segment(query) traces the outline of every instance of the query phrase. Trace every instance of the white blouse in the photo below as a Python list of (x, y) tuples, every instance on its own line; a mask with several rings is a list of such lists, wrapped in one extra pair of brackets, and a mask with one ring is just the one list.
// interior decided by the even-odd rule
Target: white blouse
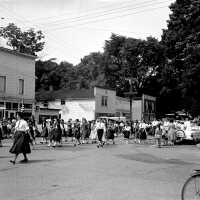
[(100, 122), (96, 122), (96, 126), (95, 124), (96, 128), (95, 126), (96, 130), (99, 129), (103, 129), (104, 131), (105, 132), (106, 132), (106, 128), (104, 123)]
[(18, 120), (16, 123), (15, 128), (16, 131), (24, 131), (24, 132), (28, 130), (29, 130), (29, 128), (28, 124), (25, 120), (21, 119), (22, 120)]

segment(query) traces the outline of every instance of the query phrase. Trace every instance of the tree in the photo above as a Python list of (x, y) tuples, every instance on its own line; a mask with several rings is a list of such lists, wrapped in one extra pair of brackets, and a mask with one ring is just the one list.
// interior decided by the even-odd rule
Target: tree
[(78, 79), (79, 77), (80, 83), (80, 88), (90, 88), (96, 86), (94, 85), (104, 86), (105, 84), (105, 73), (104, 69), (105, 65), (105, 58), (103, 54), (99, 52), (93, 52), (83, 58), (80, 63), (76, 66), (77, 74)]
[[(200, 93), (199, 89), (200, 81), (200, 22), (200, 0), (175, 0), (177, 1), (170, 6), (172, 13), (168, 22), (168, 26), (166, 30), (163, 30), (162, 40), (162, 44), (166, 45), (166, 55), (170, 61), (170, 65), (172, 66), (172, 74), (177, 83), (170, 89), (178, 92), (181, 97), (177, 103), (182, 105), (182, 108), (186, 109), (186, 111), (196, 113), (198, 113), (194, 111), (194, 107), (199, 107), (195, 104), (200, 101)], [(174, 99), (174, 95), (168, 95), (173, 99)], [(187, 100), (190, 99), (190, 101)]]
[(135, 80), (133, 86), (138, 94), (138, 96), (142, 94), (145, 87), (147, 92), (147, 81), (156, 75), (157, 71), (165, 60), (164, 55), (164, 47), (155, 38), (149, 37), (145, 40), (143, 40), (132, 38), (127, 38), (123, 36), (112, 34), (110, 40), (107, 40), (105, 44), (104, 51), (105, 55), (107, 58), (106, 74), (108, 83), (109, 86), (115, 88), (117, 83), (120, 93), (127, 92), (129, 89), (128, 78), (132, 78)]
[(41, 60), (36, 61), (36, 78), (37, 76), (36, 83), (36, 91), (43, 90), (58, 90), (62, 88), (69, 88), (71, 87), (71, 83), (77, 80), (77, 76), (75, 68), (73, 65), (65, 61), (64, 61), (59, 64), (54, 61), (55, 59), (53, 58), (45, 61), (41, 61)]
[(13, 23), (9, 23), (6, 27), (1, 27), (0, 30), (0, 37), (2, 37), (7, 40), (7, 45), (20, 52), (30, 54), (35, 56), (37, 52), (39, 52), (43, 50), (45, 42), (44, 44), (44, 40), (43, 42), (44, 36), (42, 32), (43, 31), (34, 31), (34, 29), (30, 29), (26, 31), (23, 31)]

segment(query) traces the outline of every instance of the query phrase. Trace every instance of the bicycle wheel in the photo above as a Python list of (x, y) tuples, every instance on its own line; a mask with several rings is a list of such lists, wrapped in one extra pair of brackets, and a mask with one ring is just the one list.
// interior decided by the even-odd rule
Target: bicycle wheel
[(193, 175), (187, 179), (183, 186), (181, 193), (182, 200), (200, 200), (200, 174), (197, 174)]

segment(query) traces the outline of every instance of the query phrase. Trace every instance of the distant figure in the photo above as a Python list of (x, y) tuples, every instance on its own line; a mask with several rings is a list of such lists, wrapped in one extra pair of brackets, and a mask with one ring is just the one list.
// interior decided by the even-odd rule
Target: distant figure
[(2, 141), (3, 137), (2, 130), (1, 121), (0, 124), (0, 147), (4, 146), (2, 145)]
[(81, 144), (80, 140), (81, 136), (80, 129), (80, 123), (79, 119), (76, 119), (76, 120), (73, 127), (73, 134), (75, 139), (74, 144), (74, 146), (79, 145)]
[(107, 142), (107, 144), (109, 140), (112, 140), (112, 143), (115, 144), (114, 140), (115, 136), (115, 130), (114, 123), (111, 121), (108, 122), (107, 132), (106, 136)]
[(126, 122), (124, 128), (122, 129), (124, 137), (125, 140), (127, 144), (129, 143), (129, 139), (131, 134), (131, 128), (130, 124), (127, 123), (129, 122)]
[(96, 126), (97, 135), (98, 139), (98, 143), (97, 148), (102, 147), (104, 146), (104, 142), (103, 139), (104, 141), (104, 136), (106, 132), (106, 128), (105, 124), (102, 119), (97, 119)]
[(161, 145), (162, 133), (161, 125), (162, 124), (158, 123), (156, 128), (155, 131), (155, 138), (157, 147), (159, 147), (160, 149)]
[(97, 135), (95, 123), (94, 119), (91, 123), (91, 128), (90, 126), (91, 131), (90, 134), (90, 138), (92, 141), (92, 143), (96, 143)]
[(48, 131), (47, 124), (46, 120), (43, 120), (42, 125), (42, 130), (41, 135), (42, 139), (41, 143), (46, 143), (47, 145)]
[(173, 145), (174, 145), (174, 144), (176, 140), (176, 132), (175, 125), (173, 120), (170, 120), (169, 126), (168, 129), (168, 144)]
[(85, 144), (83, 143), (88, 143), (89, 135), (90, 135), (89, 130), (89, 124), (85, 118), (82, 118), (82, 121), (80, 129), (81, 128), (82, 143)]

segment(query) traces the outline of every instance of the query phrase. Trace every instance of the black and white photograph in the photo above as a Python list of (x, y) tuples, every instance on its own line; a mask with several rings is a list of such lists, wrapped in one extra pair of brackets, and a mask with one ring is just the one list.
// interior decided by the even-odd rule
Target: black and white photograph
[(200, 0), (0, 0), (0, 200), (200, 200)]

